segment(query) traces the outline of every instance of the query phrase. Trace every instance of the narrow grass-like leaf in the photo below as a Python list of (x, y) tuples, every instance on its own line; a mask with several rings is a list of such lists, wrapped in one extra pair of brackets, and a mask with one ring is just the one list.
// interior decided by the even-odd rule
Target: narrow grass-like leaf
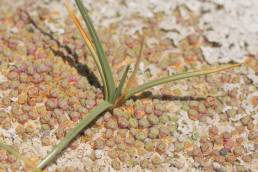
[(108, 97), (108, 92), (106, 83), (108, 82), (104, 80), (106, 79), (103, 73), (102, 67), (99, 60), (98, 56), (96, 52), (96, 50), (91, 40), (90, 39), (89, 35), (85, 31), (82, 26), (79, 20), (76, 16), (71, 7), (67, 1), (68, 0), (65, 0), (64, 2), (64, 6), (65, 5), (70, 17), (80, 32), (87, 46), (90, 51), (100, 73), (101, 78), (103, 82), (104, 89), (104, 93), (105, 97)]
[(159, 85), (167, 83), (173, 81), (180, 80), (197, 76), (205, 75), (222, 71), (239, 66), (241, 65), (239, 64), (234, 64), (232, 65), (226, 65), (212, 69), (200, 70), (201, 71), (187, 72), (183, 73), (170, 76), (169, 76), (159, 79), (147, 82), (148, 83), (143, 84), (136, 88), (129, 90), (124, 99), (126, 100), (127, 99), (136, 94), (145, 90), (153, 87)]
[(17, 159), (22, 160), (23, 160), (22, 156), (16, 149), (9, 145), (5, 144), (1, 142), (0, 143), (0, 148), (3, 149), (17, 158)]
[(138, 57), (137, 57), (133, 72), (132, 73), (129, 79), (128, 80), (128, 81), (125, 88), (124, 94), (128, 94), (127, 93), (129, 89), (137, 86), (136, 75), (139, 68), (139, 66), (142, 56), (144, 44), (144, 36), (141, 41), (141, 45)]
[(112, 100), (113, 103), (117, 98), (118, 97), (120, 96), (125, 82), (127, 76), (130, 66), (131, 65), (127, 65), (127, 66), (123, 74), (119, 84), (117, 88), (116, 89), (114, 96)]
[(112, 107), (112, 103), (111, 105), (108, 101), (104, 101), (101, 103), (91, 111), (81, 120), (79, 122), (65, 137), (65, 138), (58, 143), (39, 164), (35, 170), (41, 169), (42, 170), (53, 161), (62, 150), (66, 148), (69, 144), (79, 133), (83, 131), (83, 129), (87, 126), (103, 112)]
[(108, 92), (108, 97), (105, 98), (110, 101), (111, 101), (113, 97), (115, 90), (115, 85), (112, 73), (112, 71), (109, 64), (104, 52), (102, 45), (96, 31), (88, 14), (87, 9), (86, 9), (81, 1), (82, 0), (76, 0), (76, 3), (83, 18), (85, 22), (96, 49), (97, 50), (97, 54), (99, 58), (100, 63), (102, 68), (106, 83)]

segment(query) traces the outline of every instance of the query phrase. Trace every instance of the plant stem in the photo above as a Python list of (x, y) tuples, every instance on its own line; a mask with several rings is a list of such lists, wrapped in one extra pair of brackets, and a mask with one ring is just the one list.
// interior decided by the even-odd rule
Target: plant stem
[(53, 161), (62, 150), (65, 149), (72, 140), (87, 126), (103, 112), (112, 107), (112, 106), (113, 105), (106, 101), (104, 101), (101, 103), (91, 111), (90, 111), (88, 115), (87, 115), (70, 131), (65, 137), (65, 138), (58, 143), (39, 164), (35, 170), (42, 170)]

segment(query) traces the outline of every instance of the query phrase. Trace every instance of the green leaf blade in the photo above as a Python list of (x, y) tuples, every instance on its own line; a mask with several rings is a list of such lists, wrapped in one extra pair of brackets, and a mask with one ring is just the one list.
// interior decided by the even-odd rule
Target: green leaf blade
[(114, 96), (112, 100), (114, 102), (121, 94), (123, 87), (125, 83), (126, 78), (130, 67), (130, 65), (127, 65), (125, 70), (123, 74), (119, 84), (115, 92)]
[(96, 49), (103, 72), (105, 78), (106, 86), (107, 84), (108, 93), (109, 93), (107, 98), (110, 102), (111, 101), (114, 95), (115, 89), (115, 85), (112, 73), (112, 71), (109, 64), (104, 52), (102, 45), (96, 31), (88, 14), (87, 9), (86, 9), (81, 1), (82, 0), (76, 0), (76, 3), (83, 18), (87, 27), (94, 44)]
[(66, 148), (73, 139), (86, 127), (95, 119), (105, 111), (111, 107), (113, 105), (106, 101), (104, 101), (101, 103), (87, 114), (84, 118), (80, 120), (78, 124), (66, 135), (64, 139), (59, 142), (47, 155), (44, 159), (40, 162), (35, 170), (39, 170), (38, 169), (42, 170), (53, 161), (62, 150)]
[(136, 88), (129, 90), (126, 96), (125, 95), (125, 100), (136, 94), (145, 90), (153, 87), (159, 85), (167, 83), (173, 81), (180, 80), (184, 79), (198, 76), (205, 75), (222, 71), (239, 66), (241, 64), (234, 64), (232, 65), (224, 65), (224, 66), (213, 69), (201, 70), (200, 71), (188, 72), (183, 73), (170, 76), (164, 77), (163, 78), (151, 81), (148, 82)]

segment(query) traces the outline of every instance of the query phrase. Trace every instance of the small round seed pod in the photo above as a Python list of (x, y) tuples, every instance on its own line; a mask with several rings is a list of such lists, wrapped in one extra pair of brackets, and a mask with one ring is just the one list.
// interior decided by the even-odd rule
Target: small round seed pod
[(95, 99), (86, 99), (86, 103), (85, 103), (87, 108), (90, 109), (92, 109), (96, 104), (96, 103)]
[(94, 148), (97, 149), (103, 149), (105, 147), (105, 143), (103, 139), (99, 138), (95, 140), (94, 143)]
[(142, 110), (135, 110), (135, 116), (138, 120), (141, 119), (142, 119), (145, 114), (146, 113)]
[(103, 115), (104, 121), (108, 122), (107, 121), (112, 117), (112, 114), (109, 112), (107, 112)]
[(68, 110), (69, 107), (68, 102), (66, 99), (60, 99), (58, 102), (58, 107), (63, 110)]
[(10, 80), (18, 80), (19, 78), (19, 77), (18, 73), (14, 71), (11, 71), (7, 74), (7, 78)]
[(41, 124), (48, 124), (50, 122), (51, 118), (51, 114), (49, 113), (45, 114), (45, 115), (40, 117), (40, 120)]
[(160, 153), (164, 153), (166, 150), (167, 146), (164, 142), (160, 141), (161, 142), (158, 142), (156, 146), (156, 150)]
[(107, 129), (105, 133), (105, 138), (109, 139), (113, 137), (113, 131), (111, 129)]
[(127, 153), (123, 151), (119, 151), (118, 153), (118, 157), (120, 161), (125, 162), (129, 159), (129, 157)]
[(194, 120), (198, 120), (199, 119), (199, 115), (197, 111), (193, 109), (191, 109), (188, 111), (188, 115), (190, 119)]
[(154, 151), (155, 147), (155, 143), (151, 141), (148, 141), (150, 142), (146, 142), (144, 145), (144, 148), (148, 151)]
[(117, 120), (113, 118), (111, 118), (106, 122), (105, 127), (111, 129), (117, 129), (118, 127)]
[(129, 120), (129, 124), (130, 128), (138, 128), (138, 120), (135, 118), (130, 118)]
[(133, 136), (137, 136), (136, 135), (138, 132), (138, 130), (134, 128), (130, 128), (130, 134), (132, 134)]
[(199, 103), (198, 107), (198, 111), (201, 113), (207, 113), (207, 111), (206, 107), (204, 103)]
[(18, 90), (11, 90), (9, 93), (9, 97), (18, 97), (18, 93), (19, 95)]
[(214, 138), (217, 134), (218, 136), (219, 131), (218, 133), (218, 128), (215, 126), (213, 126), (209, 128), (209, 137), (210, 137)]
[(143, 118), (139, 120), (139, 126), (143, 128), (147, 128), (150, 127), (150, 123), (149, 122), (146, 118)]
[(161, 116), (164, 111), (165, 108), (163, 104), (158, 103), (158, 104), (155, 105), (154, 114), (158, 116)]
[(0, 110), (0, 123), (10, 115), (6, 112), (2, 110)]
[(159, 129), (156, 127), (152, 127), (149, 129), (148, 136), (149, 138), (154, 139), (158, 137), (159, 135)]
[(52, 110), (58, 107), (58, 103), (57, 99), (48, 99), (45, 104), (45, 105), (47, 109), (48, 110)]
[(27, 103), (28, 99), (28, 97), (26, 93), (23, 93), (19, 95), (18, 98), (18, 102), (19, 104), (23, 104)]
[(3, 107), (7, 107), (11, 105), (11, 100), (8, 96), (4, 96), (1, 100), (1, 104)]
[(116, 135), (115, 138), (115, 143), (117, 144), (121, 144), (123, 142), (123, 138), (119, 135)]
[(123, 117), (119, 117), (118, 120), (118, 126), (121, 128), (128, 128), (129, 124), (128, 120), (127, 119)]
[(10, 85), (10, 89), (15, 89), (19, 88), (21, 83), (19, 81), (15, 80), (14, 80), (12, 81), (11, 81)]
[(115, 108), (113, 111), (113, 115), (118, 118), (122, 116), (123, 116), (124, 112), (119, 108)]
[(106, 146), (113, 148), (115, 146), (115, 142), (114, 139), (108, 139), (110, 140), (106, 140), (105, 145), (106, 143)]
[(117, 151), (114, 149), (111, 150), (107, 152), (109, 153), (107, 153), (108, 155), (111, 159), (115, 159), (117, 156)]
[(156, 166), (161, 164), (162, 162), (161, 158), (157, 155), (155, 155), (151, 160), (152, 164)]
[(55, 135), (56, 135), (57, 139), (62, 139), (65, 135), (66, 133), (64, 128), (59, 128), (61, 127), (57, 128)]
[(129, 130), (125, 129), (120, 129), (117, 131), (117, 135), (120, 135), (121, 137), (125, 138)]
[(256, 131), (249, 131), (248, 138), (249, 140), (253, 140), (257, 139), (258, 135), (258, 132)]
[(135, 136), (136, 139), (140, 141), (143, 141), (147, 136), (145, 132), (141, 131), (139, 131)]
[(161, 137), (165, 137), (169, 135), (170, 135), (170, 133), (169, 126), (161, 125), (160, 124), (159, 131), (159, 136)]
[(237, 112), (237, 110), (235, 109), (228, 109), (230, 110), (226, 110), (228, 111), (226, 112), (228, 116), (228, 117), (233, 118), (236, 116)]
[(95, 126), (101, 127), (104, 121), (103, 117), (102, 116), (98, 118), (95, 123), (97, 125)]
[(43, 136), (41, 138), (41, 142), (43, 146), (51, 146), (53, 142), (51, 138), (48, 134), (43, 134)]
[(147, 118), (149, 122), (153, 125), (155, 125), (159, 123), (159, 118), (153, 114), (150, 114), (150, 116), (149, 114)]
[(112, 168), (116, 170), (120, 170), (121, 168), (121, 163), (117, 160), (113, 160), (111, 163)]
[(27, 67), (26, 74), (27, 74), (31, 76), (35, 73), (35, 69), (34, 68), (32, 65), (30, 65)]
[(38, 84), (44, 81), (44, 77), (37, 73), (35, 73), (34, 75), (33, 73), (32, 79), (32, 83), (37, 84)]
[(80, 113), (78, 112), (73, 112), (69, 113), (69, 118), (70, 116), (71, 120), (75, 122), (79, 120), (80, 118)]
[(14, 114), (16, 116), (20, 115), (22, 112), (20, 108), (20, 105), (15, 102), (13, 104), (12, 102), (11, 109), (12, 114)]
[(8, 81), (4, 81), (6, 82), (0, 83), (0, 89), (4, 91), (7, 91), (5, 90), (9, 89), (10, 85), (10, 82)]
[(37, 87), (30, 87), (32, 88), (28, 89), (28, 95), (30, 98), (34, 98), (38, 96), (39, 91)]
[(148, 168), (150, 161), (149, 163), (148, 159), (143, 159), (140, 164), (141, 168), (144, 169)]
[(152, 114), (153, 113), (153, 109), (152, 106), (145, 106), (145, 112), (148, 114)]
[(125, 143), (129, 145), (133, 145), (135, 143), (135, 139), (134, 138), (130, 133), (127, 138), (126, 136)]
[(252, 121), (251, 117), (250, 116), (246, 116), (244, 117), (243, 117), (240, 119), (243, 126), (247, 126), (250, 121)]
[(159, 121), (164, 124), (168, 123), (170, 121), (169, 116), (170, 115), (164, 114), (159, 117)]
[(39, 116), (39, 115), (36, 110), (35, 110), (28, 112), (28, 118), (32, 120), (36, 120)]

